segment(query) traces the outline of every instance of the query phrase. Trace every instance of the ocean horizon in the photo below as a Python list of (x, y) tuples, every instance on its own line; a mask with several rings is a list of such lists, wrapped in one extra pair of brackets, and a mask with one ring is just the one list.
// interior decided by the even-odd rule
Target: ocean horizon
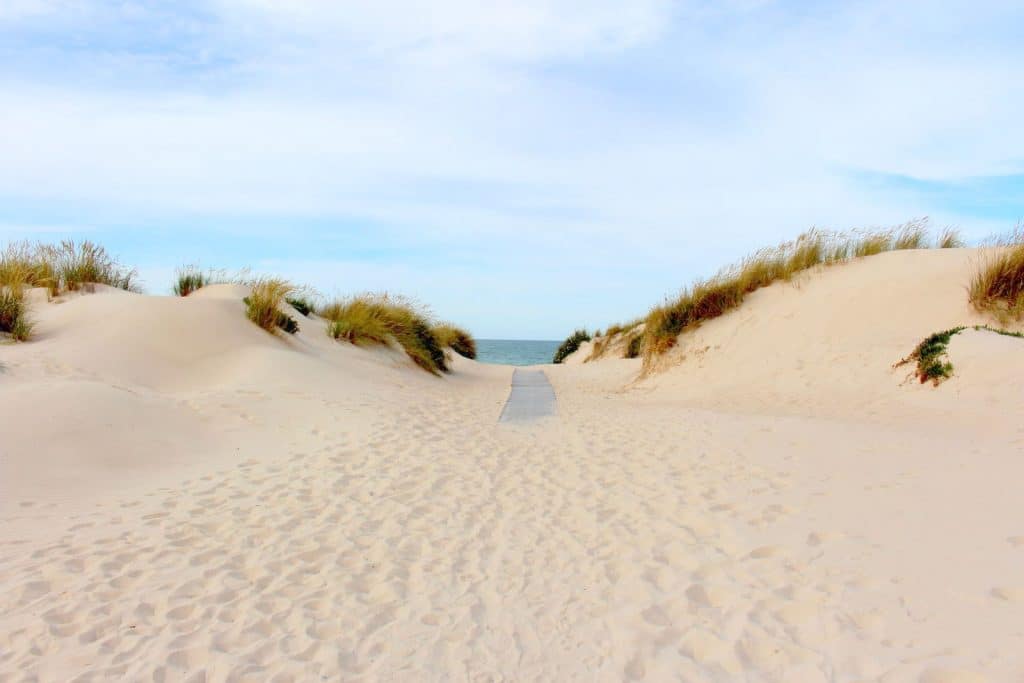
[(551, 364), (556, 350), (562, 342), (549, 340), (521, 340), (481, 339), (477, 342), (477, 360), (482, 363), (521, 366), (544, 364)]

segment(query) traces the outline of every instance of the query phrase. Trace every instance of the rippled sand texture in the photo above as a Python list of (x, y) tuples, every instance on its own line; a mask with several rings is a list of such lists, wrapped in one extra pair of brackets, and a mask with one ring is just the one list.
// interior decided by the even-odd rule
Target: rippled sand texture
[[(826, 397), (765, 409), (767, 392), (741, 410), (701, 406), (682, 382), (686, 361), (657, 379), (635, 383), (635, 360), (548, 369), (558, 398), (558, 417), (525, 424), (498, 424), (512, 371), (459, 360), (451, 377), (437, 380), (413, 368), (396, 353), (372, 355), (313, 335), (285, 344), (228, 317), (218, 338), (242, 347), (243, 371), (175, 373), (104, 364), (102, 346), (79, 359), (63, 352), (61, 328), (79, 304), (71, 300), (41, 323), (44, 340), (4, 356), (4, 381), (23, 390), (17, 400), (0, 390), (5, 415), (21, 409), (1, 450), (6, 468), (0, 523), (0, 681), (152, 681), (465, 680), (916, 681), (931, 683), (1021, 680), (1024, 675), (1024, 517), (1018, 492), (1024, 476), (1024, 432), (1019, 422), (998, 415), (981, 429), (948, 416), (985, 405), (965, 375), (958, 395), (901, 383), (900, 372), (879, 369), (886, 416)], [(983, 374), (988, 341), (966, 338), (959, 348), (961, 366)], [(191, 305), (212, 316), (235, 303)], [(77, 467), (78, 479), (62, 479), (54, 464)], [(92, 306), (126, 307), (113, 295)], [(91, 343), (88, 330), (77, 332), (76, 344)], [(72, 434), (56, 429), (62, 421), (78, 425)]]

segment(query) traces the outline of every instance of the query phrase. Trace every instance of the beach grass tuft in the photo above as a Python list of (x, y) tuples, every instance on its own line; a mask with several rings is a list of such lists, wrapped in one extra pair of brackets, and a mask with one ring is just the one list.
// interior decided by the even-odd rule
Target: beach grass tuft
[(357, 345), (386, 344), (393, 340), (401, 346), (409, 358), (420, 367), (435, 375), (449, 371), (443, 345), (435, 333), (429, 312), (423, 307), (404, 297), (371, 293), (359, 295), (329, 303), (319, 313), (328, 320), (327, 332), (332, 338)]
[(214, 283), (214, 275), (212, 271), (205, 271), (194, 265), (186, 265), (179, 267), (176, 271), (176, 279), (172, 289), (173, 292), (176, 296), (185, 297), (193, 292)]
[(996, 240), (994, 245), (983, 255), (969, 284), (968, 288), (970, 301), (978, 310), (991, 313), (1001, 320), (1018, 320), (1024, 317), (1024, 224), (1020, 224), (1008, 235)]
[(450, 323), (442, 323), (433, 328), (434, 335), (443, 348), (449, 348), (463, 357), (471, 359), (476, 359), (477, 355), (476, 341), (469, 332)]
[(260, 277), (250, 282), (252, 292), (245, 299), (247, 317), (253, 322), (268, 332), (275, 333), (278, 328), (290, 334), (295, 334), (299, 328), (298, 324), (294, 319), (282, 312), (280, 308), (290, 294), (297, 290), (296, 286), (284, 279), (271, 277)]
[(554, 355), (552, 362), (555, 364), (560, 364), (570, 355), (579, 349), (580, 345), (592, 339), (591, 335), (584, 329), (577, 329), (559, 346)]
[(958, 230), (952, 227), (948, 227), (940, 231), (937, 242), (937, 248), (943, 249), (962, 248), (966, 246), (966, 242), (962, 238)]

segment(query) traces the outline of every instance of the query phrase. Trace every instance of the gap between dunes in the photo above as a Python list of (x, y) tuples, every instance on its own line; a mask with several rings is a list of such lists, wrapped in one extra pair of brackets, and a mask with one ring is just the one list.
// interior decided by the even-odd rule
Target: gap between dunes
[(1024, 532), (1018, 494), (1024, 471), (1024, 398), (1022, 345), (967, 331), (949, 344), (956, 375), (938, 389), (911, 383), (890, 366), (930, 332), (975, 321), (961, 289), (971, 250), (884, 254), (758, 291), (739, 309), (688, 334), (660, 372), (637, 382), (638, 362), (617, 360), (544, 369), (558, 396), (558, 418), (511, 430), (498, 425), (513, 369), (456, 359), (451, 376), (431, 378), (393, 349), (365, 350), (335, 343), (310, 324), (293, 338), (273, 337), (245, 321), (238, 290), (217, 286), (180, 300), (103, 291), (42, 309), (37, 342), (0, 349), (0, 409), (5, 418), (0, 460), (0, 680), (254, 680), (367, 679), (665, 680), (774, 681), (870, 680), (944, 682), (1015, 680), (1024, 674)]

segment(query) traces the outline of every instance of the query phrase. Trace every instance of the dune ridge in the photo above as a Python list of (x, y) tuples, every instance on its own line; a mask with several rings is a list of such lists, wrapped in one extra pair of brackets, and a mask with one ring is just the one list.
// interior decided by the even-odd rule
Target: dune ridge
[(248, 321), (237, 285), (206, 286), (183, 298), (149, 297), (102, 288), (37, 308), (36, 341), (0, 347), (0, 415), (5, 416), (0, 458), (0, 681), (43, 680), (263, 681), (348, 680), (510, 680), (907, 681), (937, 683), (1016, 680), (1024, 674), (1024, 532), (1018, 495), (1024, 469), (1023, 384), (1024, 340), (967, 330), (949, 342), (954, 375), (939, 387), (920, 384), (892, 365), (932, 331), (988, 320), (963, 295), (976, 250), (886, 253), (764, 287), (738, 308), (685, 334), (656, 372), (641, 376), (640, 359), (578, 363), (586, 344), (562, 365), (544, 367), (558, 398), (557, 418), (522, 429), (497, 424), (513, 372), (453, 355), (450, 375), (423, 373), (399, 348), (341, 345), (304, 318), (296, 335), (268, 334)]

